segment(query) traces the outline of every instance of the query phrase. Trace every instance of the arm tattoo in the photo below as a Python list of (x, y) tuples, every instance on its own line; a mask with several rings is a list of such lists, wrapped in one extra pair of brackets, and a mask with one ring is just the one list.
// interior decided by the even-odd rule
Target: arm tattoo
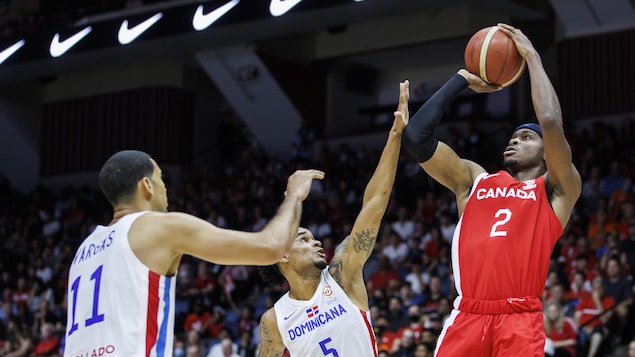
[[(366, 254), (366, 259), (372, 253), (375, 241), (376, 241), (376, 229), (372, 228), (355, 234), (355, 238), (348, 236), (338, 247), (330, 265), (329, 271), (337, 283), (341, 286), (345, 286), (345, 282), (343, 281), (342, 270), (342, 257), (346, 256), (347, 251), (350, 247), (349, 244), (352, 244), (353, 248), (356, 253), (365, 252)], [(352, 242), (348, 241), (352, 239)]]
[(260, 325), (260, 334), (261, 344), (260, 348), (259, 357), (281, 357), (284, 351), (280, 351), (276, 350), (273, 343), (273, 339), (264, 320), (265, 319), (261, 319)]
[(355, 238), (353, 240), (353, 247), (356, 252), (366, 251), (368, 256), (371, 253), (377, 237), (376, 235), (376, 231), (373, 227), (372, 229), (367, 229), (355, 234)]
[(269, 343), (272, 343), (273, 340), (270, 334), (267, 326), (264, 320), (265, 319), (261, 319), (260, 326), (260, 333), (261, 341)]

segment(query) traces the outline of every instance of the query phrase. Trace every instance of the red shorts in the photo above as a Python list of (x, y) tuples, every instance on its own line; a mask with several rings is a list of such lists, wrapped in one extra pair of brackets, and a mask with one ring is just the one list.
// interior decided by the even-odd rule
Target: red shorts
[(503, 356), (544, 357), (545, 332), (542, 311), (538, 308), (541, 304), (539, 299), (531, 297), (529, 298), (503, 300), (495, 302), (489, 301), (485, 304), (474, 299), (467, 304), (460, 303), (461, 310), (455, 309), (446, 321), (442, 332), (438, 340), (435, 356), (440, 357), (452, 357), (461, 356), (480, 357)]

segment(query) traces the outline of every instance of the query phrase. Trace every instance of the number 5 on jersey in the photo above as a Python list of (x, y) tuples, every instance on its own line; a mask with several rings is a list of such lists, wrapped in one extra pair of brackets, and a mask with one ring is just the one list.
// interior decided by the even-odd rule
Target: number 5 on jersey
[(339, 355), (336, 350), (337, 349), (327, 347), (326, 344), (331, 342), (332, 341), (330, 337), (319, 342), (319, 344), (325, 356), (339, 357)]

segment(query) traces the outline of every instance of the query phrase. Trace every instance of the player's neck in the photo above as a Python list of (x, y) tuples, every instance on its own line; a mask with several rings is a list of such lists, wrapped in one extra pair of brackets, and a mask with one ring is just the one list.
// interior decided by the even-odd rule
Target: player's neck
[(113, 217), (109, 225), (112, 225), (119, 221), (121, 218), (129, 214), (146, 210), (148, 210), (141, 207), (138, 207), (134, 205), (129, 205), (125, 204), (127, 205), (118, 205), (113, 208)]
[(310, 300), (313, 296), (320, 283), (320, 276), (315, 277), (317, 278), (297, 277), (290, 282), (290, 288), (289, 297), (296, 300)]
[(545, 174), (545, 170), (543, 168), (539, 167), (534, 167), (536, 168), (532, 168), (524, 170), (511, 170), (510, 168), (509, 172), (513, 178), (514, 178), (518, 181), (525, 181), (535, 179)]

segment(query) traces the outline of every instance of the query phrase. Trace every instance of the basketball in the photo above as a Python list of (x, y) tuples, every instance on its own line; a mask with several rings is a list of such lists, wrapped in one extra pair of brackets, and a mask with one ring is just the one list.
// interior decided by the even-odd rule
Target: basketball
[(510, 85), (517, 81), (523, 73), (526, 65), (524, 59), (518, 52), (513, 40), (496, 26), (490, 26), (482, 29), (475, 33), (469, 40), (465, 49), (464, 57), (466, 68), (469, 72), (477, 75), (487, 83), (498, 85), (505, 87)]

